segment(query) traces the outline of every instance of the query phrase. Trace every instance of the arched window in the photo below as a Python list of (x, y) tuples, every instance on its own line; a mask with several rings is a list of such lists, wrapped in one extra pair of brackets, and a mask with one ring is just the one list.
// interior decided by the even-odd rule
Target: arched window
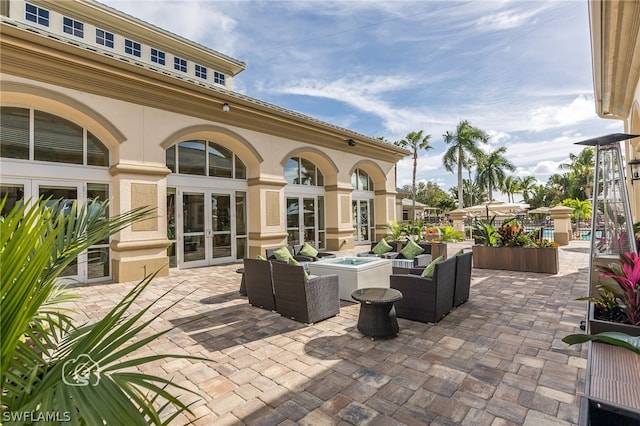
[(365, 171), (361, 169), (356, 169), (351, 177), (351, 181), (352, 185), (355, 190), (364, 191), (374, 191), (374, 187), (373, 182), (369, 175)]
[[(17, 107), (2, 107), (0, 121), (0, 157), (84, 165), (109, 167), (109, 148), (89, 131), (78, 125), (66, 119), (46, 112)], [(33, 119), (33, 134), (30, 130), (30, 123)]]
[(310, 161), (306, 159), (298, 157), (292, 157), (285, 163), (284, 170), (284, 175), (285, 179), (289, 184), (313, 186), (324, 186), (324, 176), (316, 166)]
[(230, 150), (212, 141), (200, 140), (190, 140), (181, 142), (168, 148), (166, 152), (166, 165), (173, 173), (214, 177), (223, 178), (246, 179), (246, 167), (242, 161)]

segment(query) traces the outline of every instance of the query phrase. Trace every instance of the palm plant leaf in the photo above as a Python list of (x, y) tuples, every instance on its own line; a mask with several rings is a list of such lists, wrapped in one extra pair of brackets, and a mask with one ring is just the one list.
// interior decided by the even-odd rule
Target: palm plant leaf
[[(153, 275), (138, 283), (111, 311), (95, 324), (75, 326), (68, 310), (61, 308), (58, 304), (71, 300), (74, 296), (58, 284), (58, 278), (65, 268), (85, 250), (136, 221), (148, 216), (152, 209), (142, 208), (107, 218), (108, 203), (91, 203), (78, 207), (74, 202), (68, 214), (59, 214), (57, 202), (49, 206), (41, 200), (35, 203), (18, 203), (0, 222), (0, 295), (1, 371), (3, 411), (16, 412), (31, 411), (68, 413), (70, 424), (164, 424), (189, 407), (171, 394), (174, 389), (189, 393), (194, 391), (174, 384), (165, 378), (129, 371), (137, 366), (169, 358), (200, 360), (204, 358), (181, 355), (155, 355), (133, 359), (135, 351), (163, 335), (168, 329), (143, 338), (136, 337), (156, 316), (146, 320), (141, 319), (166, 293), (132, 316), (127, 313), (143, 290), (150, 284)], [(68, 367), (78, 366), (81, 356), (97, 362), (77, 370)], [(85, 386), (71, 386), (78, 378), (89, 381)], [(0, 200), (0, 208), (4, 207), (6, 200)], [(165, 312), (179, 301), (161, 310)]]
[(569, 335), (563, 338), (562, 341), (570, 345), (592, 341), (600, 341), (624, 348), (632, 351), (640, 355), (640, 337), (636, 337), (630, 336), (624, 333), (616, 332), (604, 332), (593, 335), (585, 334), (575, 334)]

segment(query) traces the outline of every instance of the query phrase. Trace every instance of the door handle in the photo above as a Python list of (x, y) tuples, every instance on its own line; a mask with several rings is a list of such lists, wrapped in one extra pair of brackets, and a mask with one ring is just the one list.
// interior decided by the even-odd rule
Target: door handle
[(213, 237), (214, 233), (213, 229), (207, 229), (206, 232), (206, 237)]

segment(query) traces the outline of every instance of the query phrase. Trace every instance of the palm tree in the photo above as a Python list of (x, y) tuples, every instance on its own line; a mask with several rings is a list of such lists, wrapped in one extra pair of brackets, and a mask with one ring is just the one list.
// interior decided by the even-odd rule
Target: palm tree
[[(412, 188), (412, 204), (414, 215), (415, 215), (416, 195), (416, 176), (417, 168), (418, 150), (428, 150), (433, 149), (433, 146), (429, 145), (429, 141), (432, 135), (423, 135), (423, 130), (416, 132), (410, 132), (404, 139), (395, 142), (395, 145), (413, 151), (413, 165)], [(414, 217), (411, 222), (415, 219)]]
[(570, 153), (569, 155), (570, 163), (563, 163), (559, 165), (560, 169), (568, 170), (573, 173), (578, 187), (584, 194), (586, 199), (591, 197), (591, 183), (594, 177), (594, 170), (595, 166), (594, 151), (593, 147), (586, 147), (577, 155)]
[(493, 189), (501, 187), (505, 179), (505, 170), (514, 171), (515, 167), (504, 155), (506, 152), (506, 147), (502, 146), (482, 158), (478, 168), (478, 180), (480, 185), (487, 189), (489, 200), (493, 200)]
[(446, 170), (452, 172), (456, 166), (457, 168), (458, 196), (458, 208), (464, 208), (463, 191), (463, 183), (462, 171), (469, 158), (476, 158), (482, 155), (482, 151), (478, 148), (478, 143), (487, 143), (489, 138), (485, 132), (477, 128), (471, 126), (468, 121), (464, 120), (458, 124), (454, 133), (447, 132), (443, 135), (445, 143), (450, 145), (444, 155), (443, 162)]
[(501, 189), (503, 192), (507, 194), (509, 203), (513, 202), (514, 194), (520, 192), (519, 179), (513, 176), (507, 176), (504, 180)]
[(523, 177), (520, 177), (518, 182), (519, 190), (523, 197), (524, 203), (529, 203), (530, 197), (535, 193), (537, 185), (537, 180), (532, 176), (527, 176)]

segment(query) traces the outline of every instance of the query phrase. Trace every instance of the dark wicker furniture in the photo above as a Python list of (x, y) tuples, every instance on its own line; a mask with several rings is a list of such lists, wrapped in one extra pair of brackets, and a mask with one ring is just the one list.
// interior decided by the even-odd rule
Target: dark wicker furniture
[(449, 313), (453, 308), (457, 258), (455, 256), (436, 264), (433, 278), (424, 278), (418, 275), (407, 274), (399, 275), (395, 274), (390, 276), (390, 287), (398, 290), (403, 294), (403, 298), (395, 304), (396, 313), (398, 317), (426, 323), (436, 323)]
[(294, 245), (293, 247), (293, 251), (294, 255), (299, 256), (301, 256), (310, 257), (311, 261), (316, 261), (325, 258), (336, 258), (336, 254), (335, 253), (327, 252), (320, 252), (315, 256), (308, 256), (300, 254), (300, 251), (303, 247), (303, 245)]
[(399, 331), (396, 315), (393, 304), (403, 298), (402, 293), (394, 289), (380, 288), (362, 288), (354, 291), (350, 296), (355, 300), (361, 302), (357, 328), (361, 333), (372, 338), (379, 337), (392, 337), (397, 335)]
[(276, 311), (285, 317), (307, 324), (311, 324), (338, 315), (340, 308), (338, 275), (332, 275), (308, 278), (301, 266), (291, 265), (280, 262), (272, 262), (273, 281), (275, 293)]
[[(289, 251), (294, 259), (300, 262), (308, 262), (313, 261), (313, 258), (308, 256), (299, 255), (294, 253), (294, 248), (291, 246), (287, 246), (288, 251)], [(274, 254), (274, 251), (278, 250), (281, 247), (277, 247), (277, 248), (266, 249), (266, 256), (267, 260), (278, 260)]]
[(472, 252), (467, 252), (456, 256), (457, 261), (456, 264), (456, 274), (453, 305), (456, 307), (467, 301), (469, 297), (472, 266)]
[(272, 269), (271, 262), (263, 260), (244, 258), (244, 272), (245, 288), (249, 303), (254, 306), (270, 310), (276, 310), (276, 304), (274, 295), (274, 291), (272, 279)]

